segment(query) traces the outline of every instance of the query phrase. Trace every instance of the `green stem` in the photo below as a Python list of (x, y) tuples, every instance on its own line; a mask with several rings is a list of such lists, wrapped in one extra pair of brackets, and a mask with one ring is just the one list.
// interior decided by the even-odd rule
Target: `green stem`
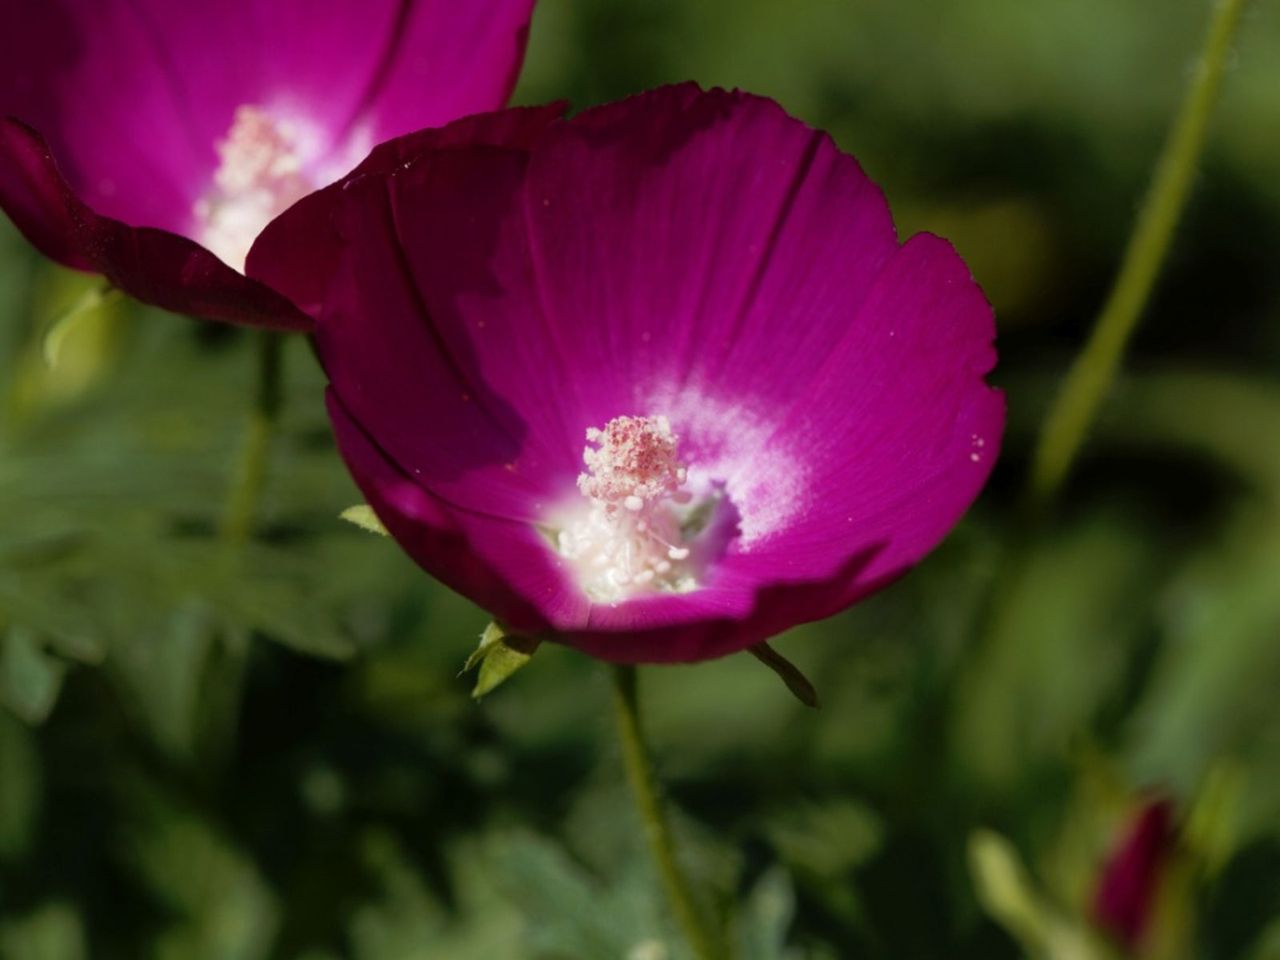
[(669, 904), (695, 956), (700, 960), (716, 960), (721, 956), (701, 918), (687, 878), (680, 867), (651, 762), (643, 738), (638, 709), (636, 668), (632, 666), (613, 666), (615, 708), (626, 771)]
[(1205, 46), (1197, 62), (1191, 85), (1156, 166), (1153, 181), (1127, 246), (1115, 284), (1097, 320), (1089, 340), (1069, 371), (1060, 393), (1048, 413), (1034, 455), (1028, 493), (1032, 507), (1040, 509), (1052, 501), (1066, 477), (1100, 405), (1117, 372), (1125, 350), (1151, 292), (1185, 206), (1241, 13), (1248, 0), (1216, 0)]
[(225, 544), (236, 545), (246, 543), (252, 534), (266, 473), (269, 451), (282, 401), (281, 379), (283, 336), (269, 331), (261, 331), (257, 333), (258, 365), (255, 395), (239, 460), (229, 493), (220, 530), (221, 538)]

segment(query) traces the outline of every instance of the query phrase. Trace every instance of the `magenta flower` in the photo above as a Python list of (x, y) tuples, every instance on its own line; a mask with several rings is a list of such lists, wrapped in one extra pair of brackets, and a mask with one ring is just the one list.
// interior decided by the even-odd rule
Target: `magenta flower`
[(766, 99), (686, 85), (659, 90), (562, 120), (551, 111), (504, 111), (386, 146), (346, 181), (301, 203), (264, 232), (249, 259), (249, 272), (318, 307), (316, 335), (340, 449), (364, 494), (391, 533), (421, 566), (519, 632), (556, 639), (614, 661), (690, 661), (722, 655), (843, 609), (902, 574), (937, 544), (977, 496), (997, 455), (1004, 419), (1002, 396), (982, 381), (994, 363), (992, 310), (948, 243), (925, 234), (899, 245), (884, 197), (851, 157)]
[(244, 257), (261, 227), (300, 197), (344, 174), (380, 140), (503, 105), (516, 79), (533, 0), (210, 0), (198, 3), (145, 0), (0, 0), (0, 204), (36, 248), (68, 267), (99, 273), (138, 300), (213, 319), (289, 328), (310, 326), (309, 319), (276, 291), (243, 276)]
[(1149, 926), (1165, 867), (1174, 849), (1175, 840), (1172, 802), (1162, 797), (1147, 802), (1127, 824), (1105, 863), (1094, 895), (1093, 914), (1097, 923), (1131, 951), (1140, 945)]

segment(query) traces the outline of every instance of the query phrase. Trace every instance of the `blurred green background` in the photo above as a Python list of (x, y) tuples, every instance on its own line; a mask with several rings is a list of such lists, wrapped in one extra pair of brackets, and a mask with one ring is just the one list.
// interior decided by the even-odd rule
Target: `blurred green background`
[[(752, 657), (642, 671), (642, 702), (685, 856), (748, 959), (1123, 957), (1091, 924), (1088, 906), (1107, 852), (1145, 797), (1172, 796), (1179, 825), (1141, 957), (1280, 959), (1280, 6), (1257, 1), (1247, 14), (1192, 205), (1123, 377), (1054, 518), (1032, 534), (1015, 509), (1039, 417), (1102, 301), (1209, 14), (1207, 0), (805, 0), (542, 0), (517, 101), (568, 98), (579, 107), (682, 78), (754, 90), (834, 135), (886, 189), (904, 235), (925, 228), (952, 237), (996, 306), (1011, 421), (1006, 453), (985, 496), (941, 549), (909, 577), (843, 616), (780, 637), (775, 645), (817, 681), (824, 708), (807, 711)], [(272, 455), (259, 535), (246, 550), (217, 551), (215, 538), (254, 386), (249, 337), (118, 303), (70, 329), (54, 369), (41, 359), (44, 331), (91, 283), (40, 262), (5, 222), (0, 228), (0, 950), (2, 960), (436, 960), (680, 960), (687, 957), (661, 901), (619, 765), (605, 669), (568, 649), (544, 647), (528, 668), (478, 706), (457, 673), (487, 619), (431, 582), (385, 541), (336, 519), (359, 498), (333, 451), (319, 396), (323, 384), (303, 341), (288, 344), (285, 419)]]

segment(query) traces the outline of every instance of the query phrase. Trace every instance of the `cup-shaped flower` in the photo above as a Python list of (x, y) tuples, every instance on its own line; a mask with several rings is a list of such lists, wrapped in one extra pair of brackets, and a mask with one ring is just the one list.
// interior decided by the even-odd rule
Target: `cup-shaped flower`
[(373, 509), (400, 544), (427, 571), (487, 609), (511, 630), (560, 640), (614, 661), (689, 661), (722, 655), (843, 609), (903, 573), (939, 542), (982, 488), (998, 452), (1004, 417), (1002, 396), (982, 380), (994, 363), (992, 310), (949, 244), (926, 234), (900, 245), (883, 195), (849, 155), (767, 99), (686, 85), (662, 89), (563, 120), (549, 111), (499, 112), (377, 151), (363, 170), (284, 214), (261, 236), (250, 256), (249, 271), (317, 308), (317, 347), (330, 381), (328, 401), (341, 452)]
[(0, 0), (0, 205), (35, 246), (65, 266), (98, 273), (138, 300), (207, 318), (286, 328), (307, 328), (309, 319), (278, 292), (243, 276), (244, 257), (261, 227), (301, 196), (344, 175), (379, 141), (505, 103), (518, 71), (533, 0), (212, 0), (196, 3), (167, 0)]

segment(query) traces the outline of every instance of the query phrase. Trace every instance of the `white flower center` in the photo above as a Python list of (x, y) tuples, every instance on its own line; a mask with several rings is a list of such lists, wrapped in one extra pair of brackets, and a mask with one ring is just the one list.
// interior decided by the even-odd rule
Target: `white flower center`
[(666, 417), (621, 417), (613, 418), (603, 429), (589, 428), (583, 458), (589, 471), (579, 475), (577, 486), (586, 499), (553, 534), (558, 552), (570, 563), (587, 595), (596, 602), (615, 603), (646, 592), (686, 592), (697, 588), (693, 540), (705, 527), (719, 495), (715, 491), (698, 507), (686, 486), (687, 470), (678, 457), (678, 440)]
[(236, 109), (232, 125), (225, 138), (215, 145), (221, 163), (214, 175), (212, 187), (194, 206), (199, 241), (226, 263), (242, 272), (249, 250), (257, 236), (270, 221), (316, 187), (304, 171), (300, 149), (301, 133), (293, 124), (275, 120), (259, 106), (243, 105)]

